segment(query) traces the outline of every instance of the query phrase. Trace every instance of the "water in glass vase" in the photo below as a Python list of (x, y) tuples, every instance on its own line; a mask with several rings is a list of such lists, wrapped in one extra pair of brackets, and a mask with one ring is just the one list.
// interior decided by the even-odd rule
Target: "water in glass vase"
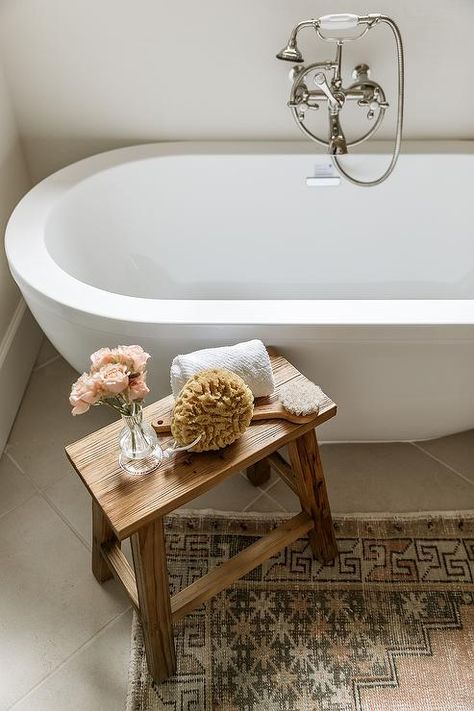
[(120, 453), (119, 462), (122, 469), (130, 474), (145, 474), (154, 471), (161, 464), (163, 457), (163, 451), (158, 443), (157, 436), (153, 428), (147, 423), (143, 421), (143, 413), (141, 408), (131, 415), (122, 415), (122, 419), (125, 425), (121, 432), (119, 441), (120, 447)]

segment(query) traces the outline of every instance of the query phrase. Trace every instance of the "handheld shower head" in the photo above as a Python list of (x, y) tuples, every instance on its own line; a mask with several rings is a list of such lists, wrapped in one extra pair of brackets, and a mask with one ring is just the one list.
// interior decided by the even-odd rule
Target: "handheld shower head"
[(301, 63), (304, 61), (302, 55), (295, 42), (290, 40), (288, 43), (276, 56), (277, 59), (294, 63)]
[(301, 63), (304, 61), (301, 53), (297, 45), (297, 34), (304, 28), (311, 28), (316, 31), (317, 27), (317, 21), (313, 19), (300, 22), (294, 27), (291, 33), (287, 44), (276, 56), (277, 59), (294, 63)]

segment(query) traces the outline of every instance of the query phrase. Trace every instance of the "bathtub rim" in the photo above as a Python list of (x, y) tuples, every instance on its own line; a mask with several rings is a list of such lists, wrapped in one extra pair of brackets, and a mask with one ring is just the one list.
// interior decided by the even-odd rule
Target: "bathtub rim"
[[(50, 211), (56, 202), (71, 189), (91, 176), (123, 164), (161, 157), (184, 155), (276, 155), (315, 154), (314, 146), (302, 141), (235, 141), (231, 142), (167, 142), (136, 145), (100, 153), (67, 166), (44, 179), (25, 195), (12, 213), (6, 228), (5, 249), (12, 274), (22, 290), (31, 290), (64, 307), (110, 320), (144, 323), (214, 325), (369, 325), (474, 325), (474, 299), (460, 299), (302, 300), (200, 300), (150, 299), (113, 293), (88, 285), (64, 271), (49, 254), (44, 241), (45, 227)], [(474, 153), (474, 141), (406, 141), (403, 154), (469, 155)], [(358, 153), (389, 155), (391, 145), (386, 142), (373, 142)]]

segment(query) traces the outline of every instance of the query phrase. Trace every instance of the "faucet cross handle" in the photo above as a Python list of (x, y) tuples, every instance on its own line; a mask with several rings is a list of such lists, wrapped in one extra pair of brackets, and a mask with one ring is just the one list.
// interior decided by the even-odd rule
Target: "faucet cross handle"
[(385, 101), (375, 99), (371, 101), (359, 101), (358, 105), (362, 107), (368, 107), (367, 119), (371, 120), (374, 118), (376, 110), (385, 109), (389, 107), (389, 103)]
[(339, 109), (343, 107), (344, 100), (340, 94), (334, 94), (332, 90), (328, 84), (325, 74), (322, 72), (317, 72), (314, 77), (314, 82), (328, 98), (328, 101), (332, 108)]
[(311, 110), (315, 111), (319, 109), (319, 104), (311, 100), (311, 97), (305, 84), (302, 84), (296, 89), (294, 99), (287, 102), (287, 107), (296, 109), (298, 113), (298, 117), (302, 120), (306, 111)]
[(367, 116), (369, 120), (373, 119), (377, 110), (389, 108), (389, 104), (382, 95), (379, 87), (375, 86), (370, 94), (364, 99), (359, 100), (358, 105), (361, 107), (367, 107), (369, 110)]

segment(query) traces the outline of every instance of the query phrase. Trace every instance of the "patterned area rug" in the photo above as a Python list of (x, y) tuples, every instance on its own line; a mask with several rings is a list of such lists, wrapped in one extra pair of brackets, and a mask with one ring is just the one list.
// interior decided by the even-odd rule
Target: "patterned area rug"
[[(156, 687), (147, 673), (140, 623), (134, 620), (127, 711), (474, 711), (474, 514), (428, 519), (337, 519), (336, 526), (340, 556), (332, 565), (323, 566), (313, 559), (306, 539), (301, 539), (184, 619), (175, 628), (178, 663), (177, 675)], [(282, 519), (245, 515), (243, 519), (195, 514), (187, 517), (173, 515), (167, 519), (170, 583), (175, 592), (243, 548)]]

